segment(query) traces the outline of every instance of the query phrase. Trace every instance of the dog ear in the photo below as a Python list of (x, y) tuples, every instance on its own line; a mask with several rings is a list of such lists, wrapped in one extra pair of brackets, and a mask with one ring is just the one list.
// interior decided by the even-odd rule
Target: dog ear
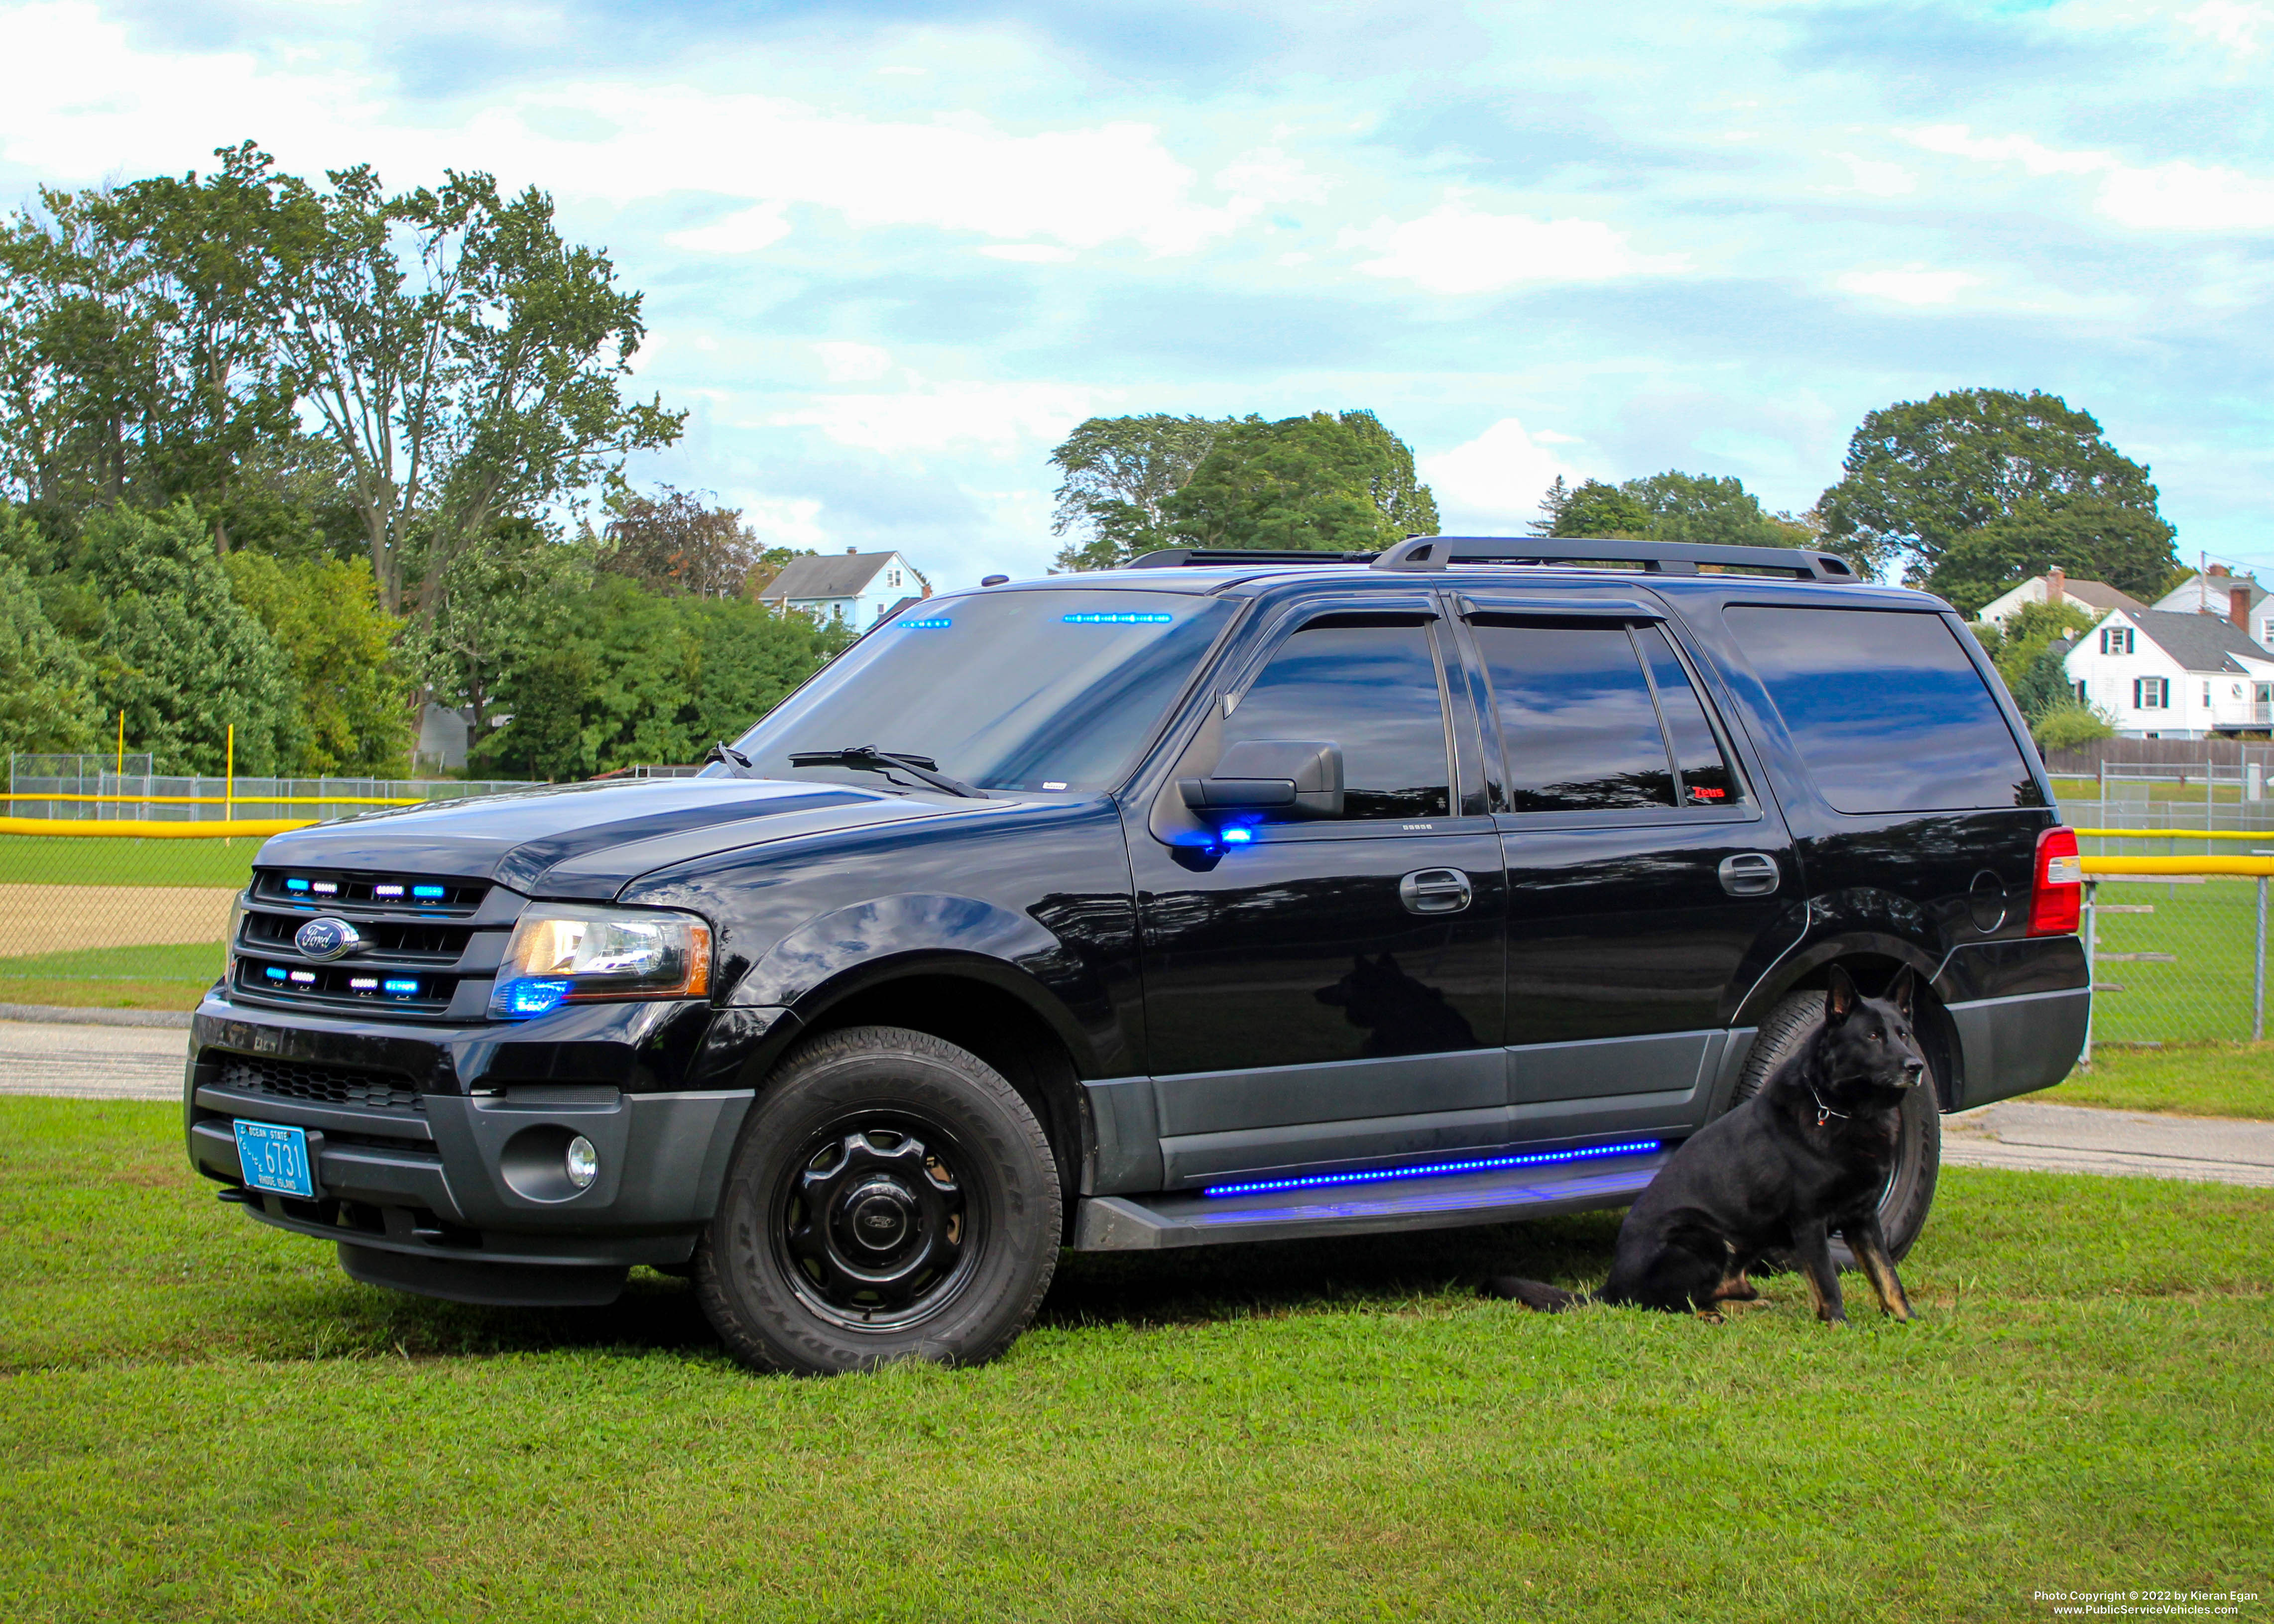
[(1857, 989), (1846, 970), (1835, 964), (1827, 970), (1826, 1025), (1834, 1025), (1843, 1021), (1852, 1011), (1857, 1001)]
[(1898, 974), (1889, 988), (1886, 996), (1907, 1022), (1912, 1018), (1915, 992), (1915, 977), (1911, 969), (1906, 966)]

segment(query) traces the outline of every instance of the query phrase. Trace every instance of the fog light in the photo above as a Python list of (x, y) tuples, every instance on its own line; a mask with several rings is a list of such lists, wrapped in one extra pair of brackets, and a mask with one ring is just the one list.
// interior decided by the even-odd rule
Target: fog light
[(564, 1165), (568, 1179), (579, 1190), (589, 1188), (597, 1178), (599, 1169), (597, 1150), (589, 1139), (580, 1135), (570, 1139), (565, 1152)]

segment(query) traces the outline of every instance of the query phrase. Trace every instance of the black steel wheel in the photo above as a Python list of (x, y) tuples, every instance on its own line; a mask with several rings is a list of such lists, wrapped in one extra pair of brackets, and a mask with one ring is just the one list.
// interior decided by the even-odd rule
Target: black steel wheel
[(885, 1026), (830, 1033), (792, 1053), (750, 1114), (738, 1144), (718, 1214), (695, 1254), (694, 1280), (706, 1314), (734, 1357), (758, 1369), (817, 1375), (858, 1370), (906, 1357), (947, 1364), (981, 1363), (1006, 1349), (1037, 1309), (1056, 1267), (1062, 1207), (1054, 1160), (1035, 1115), (1002, 1077), (967, 1051), (926, 1034)]
[[(1891, 1255), (1899, 1260), (1905, 1257), (1923, 1230), (1933, 1200), (1939, 1169), (1939, 1096), (1931, 1062), (1927, 1075), (1909, 1094), (1901, 1109), (1896, 1162), (1880, 1200), (1881, 1224)], [(1778, 1003), (1760, 1026), (1734, 1094), (1732, 1107), (1756, 1095), (1772, 1071), (1800, 1049), (1823, 1020), (1826, 994), (1820, 990), (1792, 993)], [(1834, 1263), (1844, 1271), (1859, 1267), (1843, 1242), (1834, 1240)], [(1770, 1260), (1777, 1267), (1788, 1267), (1788, 1259), (1780, 1256)]]

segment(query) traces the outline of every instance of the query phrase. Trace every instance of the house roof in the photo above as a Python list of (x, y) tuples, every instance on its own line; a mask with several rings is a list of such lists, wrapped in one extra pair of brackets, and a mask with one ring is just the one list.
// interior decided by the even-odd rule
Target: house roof
[(2240, 662), (2238, 655), (2264, 664), (2274, 656), (2224, 618), (2189, 613), (2144, 610), (2127, 613), (2141, 632), (2190, 672), (2246, 673), (2252, 669)]
[(2063, 598), (2073, 598), (2093, 609), (2102, 610), (2120, 609), (2127, 611), (2145, 611), (2146, 605), (2109, 584), (2102, 582), (2069, 578), (2063, 583)]
[(2227, 613), (2230, 593), (2239, 586), (2247, 591), (2247, 601), (2253, 608), (2269, 594), (2252, 575), (2243, 574), (2214, 575), (2199, 573), (2192, 575), (2156, 602), (2156, 609), (2218, 615)]
[(860, 594), (895, 553), (885, 552), (870, 553), (854, 553), (800, 557), (791, 560), (760, 593), (761, 601), (786, 601), (852, 598)]

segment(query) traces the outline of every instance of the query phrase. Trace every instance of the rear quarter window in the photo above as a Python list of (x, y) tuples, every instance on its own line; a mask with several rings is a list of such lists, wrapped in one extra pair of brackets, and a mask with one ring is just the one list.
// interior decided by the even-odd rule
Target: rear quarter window
[(2034, 776), (1992, 696), (1946, 621), (1931, 613), (1733, 605), (1725, 611), (1726, 623), (1764, 685), (1816, 786), (1834, 808), (1850, 814), (1936, 811), (2043, 805)]

